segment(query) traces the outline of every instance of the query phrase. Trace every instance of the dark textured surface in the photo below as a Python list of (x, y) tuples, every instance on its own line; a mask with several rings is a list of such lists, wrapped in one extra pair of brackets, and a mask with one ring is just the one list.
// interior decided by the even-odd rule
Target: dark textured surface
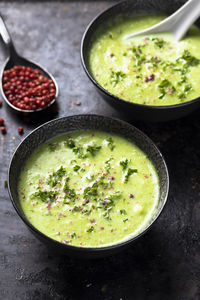
[[(98, 261), (80, 261), (49, 253), (45, 247), (32, 236), (15, 212), (9, 199), (7, 191), (4, 187), (4, 182), (7, 177), (7, 169), (11, 154), (22, 138), (17, 132), (17, 126), (24, 125), (25, 135), (39, 124), (57, 115), (47, 112), (34, 120), (24, 119), (13, 114), (7, 106), (3, 105), (0, 111), (0, 117), (4, 118), (7, 124), (8, 133), (4, 136), (0, 134), (0, 280), (0, 298), (5, 300), (38, 299), (74, 300), (78, 299), (133, 300), (143, 299), (152, 300), (200, 300), (200, 187), (199, 183), (200, 173), (200, 111), (181, 120), (163, 124), (148, 124), (132, 121), (132, 123), (145, 132), (155, 141), (165, 157), (169, 168), (171, 184), (170, 194), (168, 202), (163, 213), (151, 231), (145, 235), (141, 241), (121, 254)], [(101, 99), (87, 79), (80, 65), (79, 52), (81, 36), (88, 22), (99, 12), (112, 2), (98, 1), (64, 2), (29, 2), (25, 4), (21, 2), (0, 2), (0, 9), (6, 20), (18, 49), (24, 56), (32, 58), (48, 68), (55, 76), (60, 87), (59, 106), (58, 116), (90, 112), (116, 116), (120, 116), (105, 103)], [(70, 103), (71, 101), (82, 101), (81, 107)], [(1, 55), (1, 63), (4, 55)]]

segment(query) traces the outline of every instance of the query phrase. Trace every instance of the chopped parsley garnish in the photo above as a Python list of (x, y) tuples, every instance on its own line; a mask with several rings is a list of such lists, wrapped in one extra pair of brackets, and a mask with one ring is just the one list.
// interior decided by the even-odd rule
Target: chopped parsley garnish
[(75, 232), (74, 232), (71, 234), (71, 238), (76, 238), (77, 236)]
[(131, 160), (129, 160), (126, 158), (123, 159), (119, 162), (121, 163), (119, 163), (123, 170), (126, 170), (130, 161)]
[(110, 173), (111, 166), (110, 162), (111, 164), (111, 160), (113, 160), (113, 158), (109, 158), (106, 162), (105, 160), (105, 169), (107, 173)]
[(32, 196), (32, 197), (36, 197), (37, 198), (43, 202), (52, 202), (54, 201), (57, 194), (57, 192), (51, 191), (43, 191), (40, 189), (39, 188), (38, 192), (33, 193)]
[(103, 215), (104, 218), (109, 221), (113, 219), (110, 217), (110, 211), (106, 211)]
[(70, 148), (74, 148), (75, 147), (75, 143), (73, 139), (72, 138), (69, 138), (65, 141), (65, 145)]
[(122, 215), (126, 215), (127, 213), (125, 209), (121, 209), (123, 210), (120, 210), (120, 214)]
[(190, 66), (195, 66), (199, 64), (200, 62), (200, 60), (192, 55), (191, 54), (188, 50), (184, 50), (183, 55), (177, 59), (179, 60), (177, 61), (184, 60), (187, 65)]
[(124, 80), (125, 77), (126, 79), (126, 74), (121, 71), (116, 71), (118, 72), (112, 71), (111, 72), (110, 81), (114, 86), (118, 84), (120, 82)]
[(4, 181), (4, 188), (7, 188), (8, 186), (8, 182), (6, 181)]
[(173, 94), (171, 93), (175, 92), (176, 89), (175, 88), (172, 84), (168, 79), (163, 79), (165, 80), (162, 80), (160, 84), (158, 86), (159, 90), (161, 94), (160, 93), (159, 99), (162, 99), (167, 93), (168, 95), (170, 90), (171, 92), (169, 93)]
[(81, 208), (77, 206), (74, 206), (72, 210), (72, 212), (80, 212), (81, 210)]
[(93, 174), (89, 174), (89, 176), (85, 178), (89, 181), (93, 181), (95, 178), (95, 176)]
[(87, 228), (87, 232), (90, 233), (94, 231), (94, 226), (91, 226), (88, 230)]
[(52, 173), (51, 175), (50, 173), (48, 180), (47, 179), (48, 184), (52, 187), (54, 187), (60, 182), (61, 182), (62, 179), (66, 173), (66, 170), (61, 166), (57, 171)]
[(146, 58), (145, 54), (142, 53), (142, 48), (146, 46), (144, 45), (140, 45), (136, 46), (132, 48), (132, 52), (134, 53), (134, 56), (136, 60), (136, 65), (134, 66), (138, 67), (138, 70), (142, 70), (141, 69), (142, 62), (143, 64), (146, 60)]
[(73, 168), (73, 169), (76, 173), (81, 167), (79, 165), (75, 165)]
[[(67, 181), (66, 180), (64, 187), (63, 186), (63, 191), (65, 194), (65, 199), (67, 198), (73, 201), (75, 201), (76, 197), (76, 194), (75, 189), (73, 189), (69, 188), (69, 185)], [(63, 203), (68, 204), (66, 201)]]
[(192, 87), (189, 83), (187, 86), (186, 84), (183, 90), (183, 91), (178, 94), (178, 98), (181, 100), (187, 97), (186, 96), (192, 89)]
[(128, 221), (128, 218), (124, 219), (123, 220), (124, 223)]
[(86, 149), (87, 153), (88, 152), (93, 156), (95, 156), (97, 152), (101, 149), (101, 146), (93, 145), (88, 145)]
[(162, 48), (163, 48), (166, 43), (168, 43), (166, 41), (160, 38), (152, 38), (152, 40), (157, 47)]
[(79, 157), (77, 158), (86, 158), (87, 156), (84, 152), (84, 148), (80, 146), (75, 146), (77, 147), (73, 147), (72, 149), (74, 153)]
[(108, 144), (107, 144), (111, 151), (113, 151), (115, 147), (115, 144), (112, 138), (110, 137), (106, 140)]
[(49, 142), (48, 147), (51, 152), (54, 152), (58, 146), (58, 144), (56, 143), (50, 143)]
[(129, 179), (129, 177), (133, 174), (138, 172), (137, 169), (128, 168), (128, 169), (125, 175), (124, 179), (124, 183), (127, 183)]
[(96, 187), (94, 183), (92, 187), (87, 187), (84, 189), (83, 198), (86, 199), (93, 197), (91, 198), (93, 198), (98, 196), (97, 185)]

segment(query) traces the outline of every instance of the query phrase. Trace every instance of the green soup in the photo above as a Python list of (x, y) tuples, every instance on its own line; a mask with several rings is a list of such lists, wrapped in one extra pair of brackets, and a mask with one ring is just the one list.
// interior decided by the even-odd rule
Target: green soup
[(101, 28), (92, 43), (90, 51), (89, 64), (92, 75), (103, 88), (122, 99), (136, 103), (150, 105), (172, 105), (191, 100), (200, 96), (200, 30), (194, 26), (191, 27), (186, 37), (179, 42), (175, 42), (171, 33), (154, 34), (146, 36), (140, 36), (126, 40), (125, 36), (149, 27), (161, 21), (165, 17), (157, 16), (147, 16), (145, 17), (137, 17), (133, 19), (122, 20), (118, 20)]
[(144, 153), (133, 144), (121, 137), (102, 132), (83, 131), (74, 133), (56, 138), (36, 149), (25, 165), (20, 177), (18, 191), (22, 208), (29, 221), (44, 234), (60, 242), (72, 245), (87, 247), (98, 247), (119, 242), (137, 234), (147, 225), (155, 211), (159, 197), (159, 180), (153, 165)]

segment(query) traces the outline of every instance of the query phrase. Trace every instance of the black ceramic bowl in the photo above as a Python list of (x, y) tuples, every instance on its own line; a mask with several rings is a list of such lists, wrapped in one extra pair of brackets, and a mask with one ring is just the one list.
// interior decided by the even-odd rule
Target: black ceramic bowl
[[(132, 243), (136, 240), (148, 230), (159, 216), (166, 202), (168, 194), (169, 181), (167, 168), (164, 159), (159, 151), (151, 140), (139, 130), (125, 122), (112, 118), (96, 115), (77, 115), (53, 120), (37, 128), (23, 140), (14, 153), (10, 163), (8, 186), (10, 196), (15, 209), (21, 218), (35, 236), (43, 242), (49, 247), (57, 252), (83, 258), (97, 258), (105, 255), (112, 254), (124, 248)], [(149, 158), (152, 162), (156, 169), (160, 180), (160, 196), (158, 205), (154, 215), (151, 220), (141, 232), (137, 235), (124, 242), (109, 246), (98, 248), (90, 248), (80, 247), (63, 244), (52, 239), (42, 233), (29, 222), (24, 213), (20, 205), (18, 194), (18, 179), (24, 163), (30, 156), (35, 149), (50, 139), (60, 135), (79, 130), (98, 130), (118, 134), (137, 145), (143, 152), (147, 154)]]
[[(145, 121), (151, 121), (155, 122), (162, 121), (167, 121), (180, 118), (192, 112), (200, 107), (200, 98), (195, 99), (181, 104), (166, 106), (152, 106), (133, 103), (123, 100), (112, 94), (99, 85), (97, 81), (93, 77), (90, 71), (89, 62), (89, 55), (92, 42), (95, 36), (98, 35), (98, 31), (101, 26), (116, 17), (119, 16), (126, 18), (137, 15), (170, 15), (186, 2), (185, 0), (170, 0), (166, 1), (160, 0), (127, 0), (114, 5), (101, 13), (90, 23), (85, 32), (82, 39), (81, 50), (81, 60), (84, 69), (89, 78), (106, 101), (117, 109), (133, 117), (133, 118)], [(200, 20), (195, 24), (200, 27)]]

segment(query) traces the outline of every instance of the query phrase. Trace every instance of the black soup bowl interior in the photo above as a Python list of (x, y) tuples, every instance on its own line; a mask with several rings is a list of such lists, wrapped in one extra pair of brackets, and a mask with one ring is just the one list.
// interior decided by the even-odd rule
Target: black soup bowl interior
[[(96, 115), (74, 115), (76, 116), (65, 117), (53, 120), (37, 128), (23, 140), (14, 153), (10, 162), (8, 183), (9, 193), (13, 204), (18, 214), (27, 226), (36, 237), (47, 245), (52, 250), (60, 253), (82, 258), (96, 258), (115, 253), (121, 250), (135, 241), (151, 227), (160, 214), (166, 202), (168, 194), (169, 182), (168, 171), (164, 160), (161, 154), (153, 142), (144, 134), (141, 131), (127, 123), (117, 119)], [(62, 243), (50, 238), (35, 228), (29, 221), (21, 208), (18, 193), (18, 180), (25, 161), (28, 159), (35, 149), (50, 139), (67, 133), (82, 130), (93, 130), (102, 131), (119, 135), (135, 144), (146, 154), (153, 164), (158, 174), (160, 185), (160, 195), (158, 204), (154, 214), (150, 221), (140, 233), (128, 240), (104, 247), (80, 247)]]
[[(82, 38), (81, 51), (81, 59), (83, 68), (90, 79), (99, 92), (108, 103), (120, 111), (122, 111), (132, 117), (139, 120), (155, 122), (168, 121), (180, 118), (200, 108), (200, 98), (174, 105), (164, 106), (155, 106), (139, 104), (126, 101), (110, 93), (98, 84), (98, 82), (94, 79), (90, 70), (89, 57), (91, 46), (94, 40), (97, 36), (102, 27), (107, 25), (106, 24), (110, 21), (118, 17), (124, 18), (128, 18), (136, 16), (157, 15), (170, 15), (183, 5), (187, 0), (176, 0), (178, 1), (171, 0), (167, 1), (159, 0), (134, 0), (136, 1), (128, 0), (114, 5), (101, 13), (89, 24)], [(200, 28), (200, 19), (195, 23)]]

